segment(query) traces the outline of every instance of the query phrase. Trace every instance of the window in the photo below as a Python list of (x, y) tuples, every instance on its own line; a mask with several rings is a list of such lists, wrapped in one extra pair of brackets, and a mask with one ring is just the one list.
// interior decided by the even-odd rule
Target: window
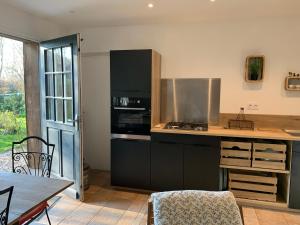
[(72, 54), (72, 46), (65, 46), (67, 47), (49, 49), (45, 50), (45, 77), (46, 99), (46, 116), (47, 120), (62, 123), (69, 124), (73, 124), (73, 89), (72, 91), (73, 83), (73, 77)]

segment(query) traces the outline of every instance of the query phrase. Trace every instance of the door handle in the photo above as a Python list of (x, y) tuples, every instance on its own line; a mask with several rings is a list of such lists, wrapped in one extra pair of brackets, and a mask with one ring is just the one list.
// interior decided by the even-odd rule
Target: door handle
[(75, 116), (74, 120), (69, 120), (71, 119), (67, 120), (67, 122), (72, 123), (76, 124), (75, 125), (75, 129), (78, 130), (79, 130), (80, 116), (77, 114), (75, 114)]

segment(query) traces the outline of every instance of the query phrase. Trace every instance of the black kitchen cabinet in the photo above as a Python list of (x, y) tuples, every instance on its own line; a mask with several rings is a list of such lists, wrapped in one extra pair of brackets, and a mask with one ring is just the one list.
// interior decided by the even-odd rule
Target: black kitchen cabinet
[(115, 186), (122, 186), (136, 188), (142, 188), (147, 189), (150, 185), (150, 141), (139, 140), (117, 139), (111, 139), (111, 184)]
[(130, 94), (131, 96), (148, 97), (151, 95), (151, 85), (152, 63), (152, 50), (116, 50), (110, 52), (110, 62), (111, 84), (111, 92), (113, 96), (120, 96), (125, 95), (122, 93)]
[(182, 189), (183, 185), (183, 154), (181, 146), (175, 143), (161, 142), (152, 142), (151, 145), (151, 188), (154, 190), (165, 190), (163, 191), (171, 190), (175, 190)]
[(293, 142), (292, 164), (291, 173), (290, 195), (289, 208), (298, 209), (300, 209), (300, 142)]
[(151, 189), (163, 191), (170, 190), (187, 189), (208, 190), (212, 190), (216, 191), (219, 190), (220, 170), (219, 171), (220, 149), (220, 137), (215, 137), (192, 135), (170, 134), (156, 133), (152, 133), (151, 152)]
[[(196, 189), (212, 191), (219, 191), (219, 181), (220, 181), (219, 177), (220, 171), (219, 167), (220, 155), (220, 148), (217, 146), (205, 146), (205, 142), (204, 145), (200, 144), (188, 145), (183, 145), (184, 159), (184, 189)], [(220, 142), (216, 137), (216, 143)]]

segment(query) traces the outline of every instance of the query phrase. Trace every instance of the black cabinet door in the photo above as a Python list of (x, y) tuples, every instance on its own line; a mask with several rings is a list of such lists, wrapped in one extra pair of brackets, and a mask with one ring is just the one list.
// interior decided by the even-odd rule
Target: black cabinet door
[(150, 184), (150, 141), (135, 140), (113, 139), (111, 141), (111, 184), (117, 186), (125, 186), (135, 188), (149, 188)]
[(151, 95), (151, 82), (152, 54), (152, 50), (119, 50), (117, 51), (110, 51), (111, 88), (112, 95), (122, 95), (122, 93), (132, 93), (132, 95), (142, 92), (142, 95)]
[(290, 196), (289, 207), (295, 209), (300, 209), (300, 142), (294, 142), (293, 145), (292, 165), (291, 174)]
[(184, 159), (184, 189), (208, 190), (209, 191), (219, 191), (219, 182), (220, 176), (219, 178), (220, 171), (219, 167), (220, 153), (220, 148), (216, 147), (205, 146), (199, 145), (183, 145)]
[(182, 149), (180, 144), (167, 143), (157, 142), (152, 142), (151, 145), (151, 186), (153, 190), (163, 191), (174, 190), (178, 190), (183, 188), (183, 154)]

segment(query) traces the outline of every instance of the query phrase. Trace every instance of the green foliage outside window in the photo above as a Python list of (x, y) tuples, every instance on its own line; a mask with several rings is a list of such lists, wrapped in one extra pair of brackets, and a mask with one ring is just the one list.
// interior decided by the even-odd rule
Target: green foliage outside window
[(16, 115), (12, 112), (7, 111), (5, 112), (0, 112), (0, 134), (16, 134), (19, 129), (19, 125), (18, 124)]
[(13, 141), (17, 141), (27, 136), (26, 119), (24, 88), (24, 79), (23, 56), (23, 43), (19, 41), (11, 40), (13, 39), (5, 38), (0, 36), (0, 154), (11, 149), (11, 145)]
[(21, 115), (24, 116), (25, 114), (25, 103), (23, 94), (12, 94), (14, 95), (6, 96), (1, 96), (0, 94), (0, 112), (4, 112), (8, 111), (12, 112), (17, 115)]

